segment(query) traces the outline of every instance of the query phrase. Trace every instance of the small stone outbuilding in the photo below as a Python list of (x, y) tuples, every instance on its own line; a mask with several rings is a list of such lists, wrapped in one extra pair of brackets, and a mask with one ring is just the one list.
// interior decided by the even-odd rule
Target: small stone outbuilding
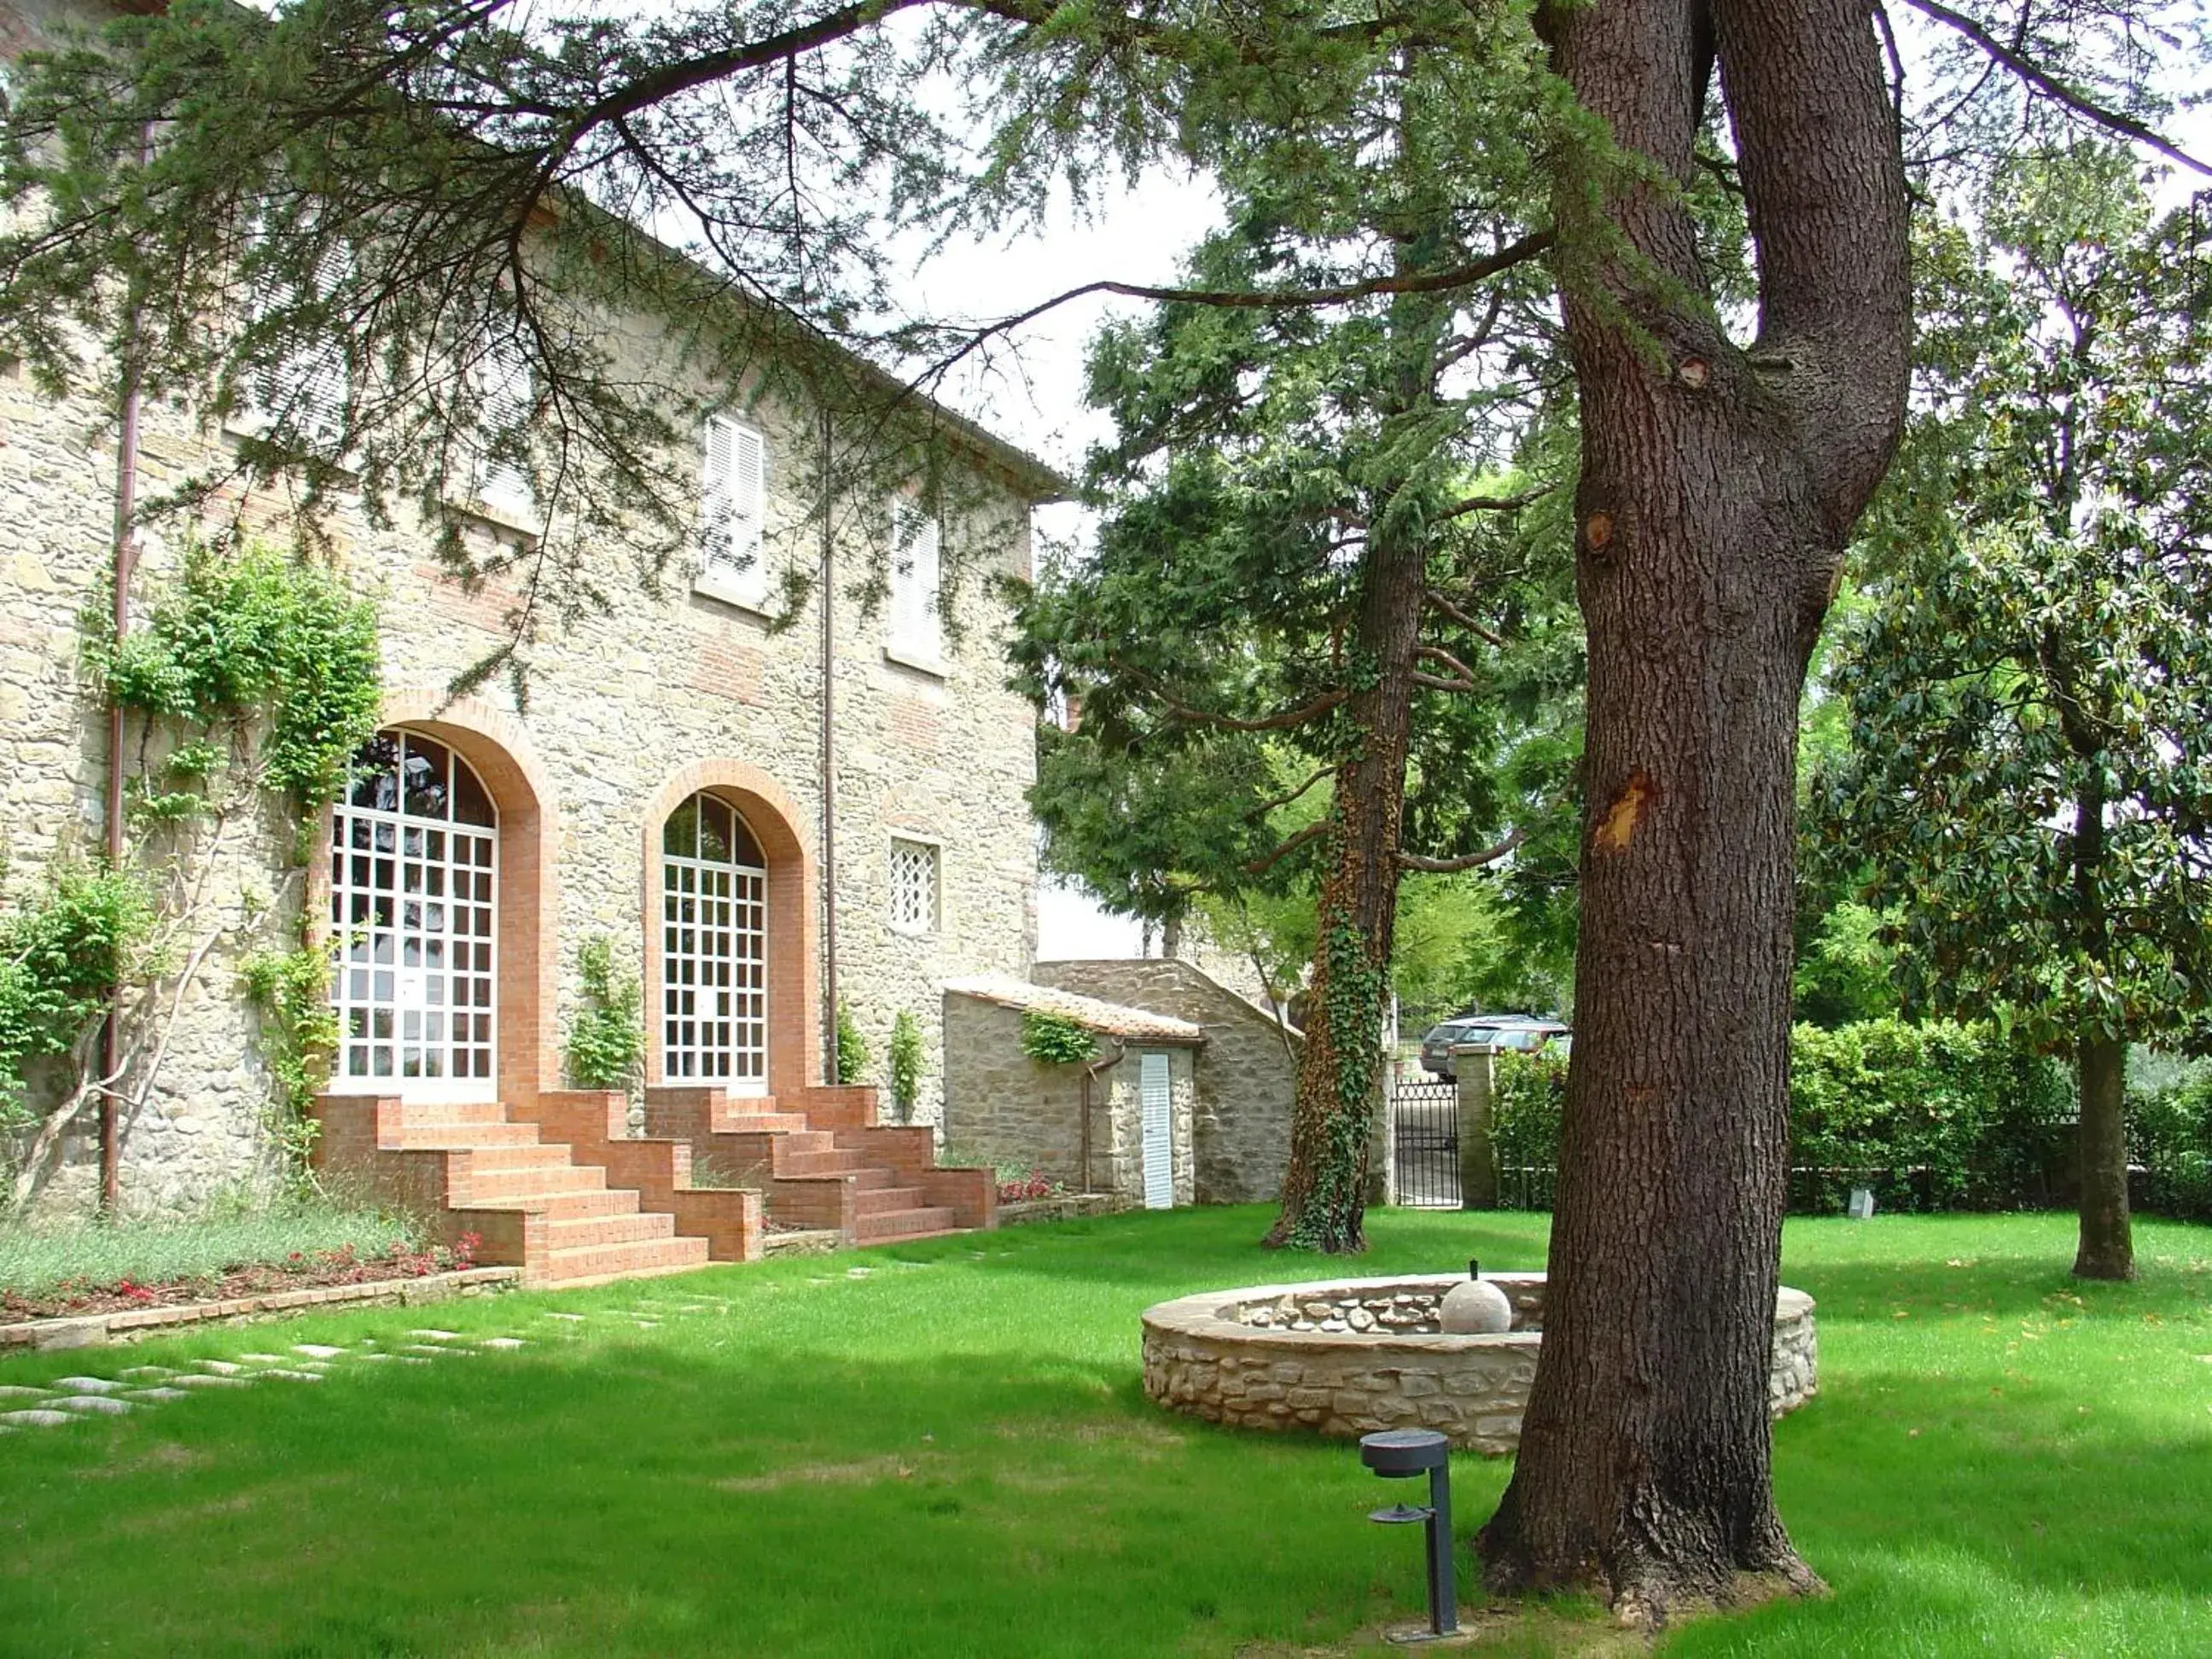
[(1202, 1030), (1206, 1042), (1196, 1056), (1194, 1144), (1197, 1202), (1236, 1203), (1271, 1201), (1279, 1197), (1287, 1162), (1301, 1034), (1186, 962), (1174, 958), (1053, 960), (1036, 963), (1031, 975), (1039, 983), (1188, 1022)]
[[(1076, 1191), (1108, 1193), (1152, 1208), (1200, 1202), (1193, 1142), (1196, 1056), (1207, 1040), (1205, 1030), (1194, 1023), (1003, 975), (949, 981), (944, 988), (944, 1131), (945, 1145), (964, 1158), (1030, 1167)], [(1097, 1039), (1090, 1060), (1054, 1064), (1033, 1060), (1024, 1051), (1024, 1018), (1033, 1012), (1054, 1015), (1086, 1028)]]

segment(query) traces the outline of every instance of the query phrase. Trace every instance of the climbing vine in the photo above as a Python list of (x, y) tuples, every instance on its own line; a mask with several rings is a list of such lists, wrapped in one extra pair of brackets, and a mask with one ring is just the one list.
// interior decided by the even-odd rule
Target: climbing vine
[(578, 967), (585, 1006), (570, 1025), (567, 1052), (570, 1077), (576, 1086), (583, 1089), (627, 1090), (636, 1073), (644, 1049), (641, 987), (635, 976), (616, 969), (611, 939), (602, 933), (586, 941), (580, 950)]
[(317, 1126), (310, 1112), (314, 1097), (326, 1084), (339, 1042), (338, 1020), (330, 1001), (330, 963), (326, 951), (306, 945), (289, 951), (263, 951), (248, 957), (240, 966), (240, 986), (259, 1015), (263, 1055), (278, 1090), (270, 1122), (272, 1138), (295, 1169), (302, 1168), (313, 1144)]
[[(375, 611), (331, 569), (271, 549), (228, 540), (189, 545), (172, 576), (155, 586), (141, 625), (118, 641), (104, 602), (86, 612), (84, 655), (88, 675), (125, 714), (131, 774), (122, 786), (134, 842), (118, 870), (76, 866), (58, 858), (49, 892), (0, 924), (0, 1128), (15, 1129), (13, 1203), (24, 1203), (62, 1134), (89, 1103), (104, 1098), (134, 1114), (150, 1102), (180, 1010), (219, 943), (273, 916), (296, 924), (315, 811), (339, 793), (351, 755), (375, 731), (380, 696)], [(313, 1138), (306, 1107), (325, 1079), (337, 1041), (322, 952), (301, 945), (256, 951), (240, 963), (241, 991), (260, 1014), (260, 1041), (276, 1085), (271, 1138), (296, 1160)], [(252, 894), (240, 913), (213, 878), (240, 854), (233, 840), (262, 824), (268, 795), (280, 793), (306, 827), (294, 848), (291, 902)], [(70, 1077), (56, 1095), (33, 1109), (21, 1070), (27, 1060), (64, 1055)], [(112, 1065), (95, 1064), (94, 1036), (110, 1008), (116, 1013)]]
[(901, 1121), (910, 1121), (918, 1096), (924, 1055), (921, 1025), (911, 1012), (902, 1008), (895, 1015), (888, 1054), (890, 1091)]
[(1089, 1060), (1096, 1047), (1091, 1030), (1067, 1017), (1040, 1010), (1031, 1010), (1024, 1013), (1022, 1049), (1030, 1058), (1048, 1064), (1067, 1064)]
[[(318, 806), (337, 797), (352, 753), (375, 732), (381, 697), (375, 611), (331, 571), (271, 549), (196, 544), (186, 550), (177, 581), (153, 606), (145, 623), (118, 642), (103, 630), (92, 635), (91, 656), (115, 702), (173, 726), (185, 735), (161, 766), (164, 781), (204, 787), (222, 758), (210, 737), (226, 720), (264, 723), (256, 749), (259, 784), (290, 793), (301, 805)], [(148, 810), (167, 793), (145, 787), (140, 793), (141, 810)]]

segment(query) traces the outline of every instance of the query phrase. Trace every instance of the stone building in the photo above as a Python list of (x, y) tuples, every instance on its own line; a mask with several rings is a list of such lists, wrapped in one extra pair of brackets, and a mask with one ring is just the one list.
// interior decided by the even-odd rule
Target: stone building
[[(1027, 983), (995, 978), (952, 981), (945, 986), (945, 1133), (948, 1143), (980, 1158), (1028, 1164), (1078, 1190), (1109, 1192), (1139, 1201), (1143, 1190), (1143, 1055), (1158, 1051), (1155, 1071), (1171, 1080), (1176, 1202), (1243, 1203), (1279, 1197), (1289, 1150), (1299, 1034), (1183, 961), (1170, 958), (1039, 962)], [(1040, 1064), (1022, 1053), (1022, 1015), (1034, 1010), (1066, 1017), (1096, 1033), (1102, 1044), (1091, 1066)]]
[[(1205, 1031), (1190, 1023), (1000, 975), (949, 981), (944, 990), (945, 1140), (960, 1156), (1031, 1168), (1075, 1192), (1109, 1194), (1145, 1207), (1163, 1208), (1207, 1200), (1197, 1184), (1194, 1139), (1196, 1051), (1207, 1041)], [(1024, 1018), (1034, 1012), (1071, 1022), (1092, 1033), (1096, 1047), (1089, 1060), (1048, 1064), (1024, 1052)]]
[[(848, 1004), (881, 1064), (898, 1012), (916, 1016), (927, 1048), (915, 1121), (933, 1123), (941, 1103), (940, 986), (963, 975), (1026, 975), (1034, 953), (1033, 709), (1005, 688), (997, 576), (1029, 574), (1031, 507), (1065, 491), (1050, 468), (945, 410), (929, 414), (963, 505), (940, 525), (896, 490), (818, 514), (802, 458), (823, 422), (789, 391), (684, 384), (687, 364), (656, 357), (653, 318), (610, 319), (641, 375), (659, 375), (718, 407), (677, 465), (696, 468), (703, 520), (735, 526), (750, 562), (702, 556), (656, 594), (635, 580), (626, 550), (610, 546), (594, 574), (609, 603), (538, 634), (523, 703), (501, 683), (456, 696), (455, 678), (508, 638), (523, 592), (510, 580), (465, 592), (440, 574), (428, 522), (380, 523), (343, 493), (327, 513), (328, 555), (352, 588), (378, 603), (385, 691), (380, 735), (360, 757), (349, 794), (306, 829), (314, 855), (295, 868), (301, 828), (266, 802), (183, 846), (200, 923), (157, 1074), (133, 1079), (118, 1130), (122, 1204), (131, 1212), (184, 1208), (270, 1177), (270, 1079), (237, 972), (247, 953), (297, 938), (296, 917), (347, 935), (333, 989), (343, 1030), (333, 1097), (404, 1102), (420, 1124), (497, 1101), (521, 1113), (563, 1082), (565, 1034), (579, 1007), (578, 951), (598, 936), (643, 984), (645, 1091), (726, 1096), (714, 1125), (729, 1133), (810, 1132), (806, 1102), (831, 1082), (833, 999)], [(0, 801), (8, 830), (3, 904), (32, 896), (58, 861), (97, 854), (110, 784), (104, 698), (83, 670), (80, 612), (98, 603), (114, 564), (119, 453), (112, 386), (90, 384), (57, 401), (0, 366)], [(240, 434), (194, 408), (155, 401), (143, 408), (133, 459), (143, 495), (222, 465)], [(449, 508), (471, 549), (529, 551), (540, 531), (529, 502), (484, 491)], [(46, 1207), (82, 1208), (95, 1194), (97, 1146), (79, 1129), (33, 1174)], [(144, 538), (132, 597), (142, 607), (171, 580), (193, 526), (167, 521)], [(798, 625), (772, 626), (777, 577), (798, 559), (816, 580)], [(280, 490), (224, 502), (281, 540), (290, 506)], [(21, 50), (47, 7), (15, 10), (3, 46)], [(884, 568), (890, 546), (888, 604), (857, 605), (853, 589)], [(856, 1133), (876, 1120), (839, 1096), (830, 1129)]]

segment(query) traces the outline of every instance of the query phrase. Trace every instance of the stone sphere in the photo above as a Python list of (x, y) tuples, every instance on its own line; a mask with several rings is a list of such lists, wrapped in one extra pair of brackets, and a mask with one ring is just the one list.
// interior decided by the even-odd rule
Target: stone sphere
[(1441, 1329), (1446, 1334), (1499, 1334), (1510, 1331), (1512, 1322), (1512, 1306), (1501, 1288), (1486, 1280), (1468, 1279), (1452, 1286), (1443, 1297), (1440, 1308)]

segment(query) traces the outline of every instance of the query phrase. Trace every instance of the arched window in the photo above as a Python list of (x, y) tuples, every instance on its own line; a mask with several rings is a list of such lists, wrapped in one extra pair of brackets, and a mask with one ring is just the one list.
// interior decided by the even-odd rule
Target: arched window
[(345, 794), (331, 812), (329, 912), (333, 966), (332, 1000), (340, 1027), (340, 1050), (333, 1090), (394, 1094), (414, 1099), (489, 1099), (495, 1094), (495, 948), (497, 817), (489, 793), (467, 762), (436, 741), (406, 731), (381, 732), (356, 753)]
[(722, 1086), (736, 1095), (766, 1092), (767, 998), (765, 978), (766, 869), (759, 847), (739, 813), (716, 796), (702, 792), (689, 798), (671, 814), (664, 827), (662, 860), (662, 1077), (665, 1082)]

